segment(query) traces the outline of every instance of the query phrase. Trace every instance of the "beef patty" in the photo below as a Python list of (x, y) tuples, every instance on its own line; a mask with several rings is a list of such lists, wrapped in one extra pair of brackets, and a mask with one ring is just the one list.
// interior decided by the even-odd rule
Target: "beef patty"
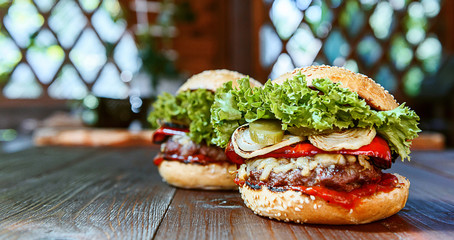
[(357, 162), (346, 165), (333, 165), (326, 167), (318, 166), (305, 176), (301, 175), (301, 169), (293, 169), (286, 172), (271, 172), (266, 180), (260, 180), (260, 176), (262, 175), (263, 169), (250, 171), (246, 183), (251, 187), (257, 189), (264, 185), (272, 189), (287, 186), (306, 186), (304, 187), (321, 186), (332, 190), (349, 192), (360, 187), (365, 183), (378, 182), (380, 181), (382, 174), (381, 170), (374, 166), (370, 168), (366, 169)]
[[(209, 146), (203, 143), (199, 144), (192, 141), (189, 137), (185, 136), (177, 135), (168, 138), (166, 142), (161, 145), (161, 153), (164, 158), (177, 159), (187, 162), (204, 164), (216, 162), (225, 162), (229, 160), (225, 154), (224, 149), (214, 146)], [(198, 158), (194, 159), (193, 156), (200, 156), (201, 154), (204, 158)]]

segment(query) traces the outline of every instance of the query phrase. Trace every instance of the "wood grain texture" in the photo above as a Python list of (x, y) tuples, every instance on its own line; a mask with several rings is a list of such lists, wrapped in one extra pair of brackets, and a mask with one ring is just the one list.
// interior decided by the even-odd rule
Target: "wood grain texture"
[(369, 224), (354, 226), (339, 226), (305, 225), (281, 222), (257, 216), (252, 211), (245, 207), (237, 191), (203, 191), (176, 189), (164, 184), (151, 160), (156, 153), (156, 149), (144, 148), (52, 148), (46, 147), (31, 149), (17, 153), (1, 155), (0, 162), (0, 239), (452, 239), (454, 232), (454, 181), (452, 173), (453, 151), (433, 152), (416, 152), (413, 156), (412, 162), (396, 162), (390, 172), (396, 172), (406, 177), (411, 181), (410, 194), (406, 207), (399, 213), (389, 218)]
[[(84, 159), (94, 152), (94, 149), (86, 148), (84, 149), (72, 150), (65, 148), (34, 148), (23, 151), (14, 153), (4, 154), (0, 155), (0, 189), (13, 186), (18, 183), (26, 179), (31, 179), (50, 172), (55, 171), (61, 168), (65, 168)], [(72, 154), (68, 155), (68, 151), (72, 152)]]
[(237, 192), (219, 191), (214, 192), (185, 190), (179, 189), (176, 194), (166, 214), (156, 235), (156, 239), (269, 239), (386, 239), (399, 239), (398, 235), (390, 231), (388, 227), (381, 222), (357, 226), (339, 226), (305, 225), (281, 222), (257, 216), (250, 210), (244, 206), (242, 200)]
[(409, 163), (410, 164), (417, 167), (436, 173), (438, 175), (442, 175), (446, 177), (454, 179), (454, 151), (413, 151), (411, 155), (413, 157)]
[[(151, 160), (155, 153), (146, 149), (99, 149), (72, 165), (29, 178), (11, 187), (3, 187), (0, 191), (0, 236), (7, 238), (35, 239), (40, 238), (110, 239), (151, 239), (160, 222), (166, 210), (175, 190), (162, 182), (153, 165)], [(66, 158), (56, 153), (47, 155), (49, 165), (56, 164), (60, 161), (87, 150), (83, 149), (66, 149)], [(35, 161), (34, 155), (21, 160), (25, 162)]]
[[(454, 232), (454, 180), (450, 178), (413, 166), (407, 162), (403, 163), (399, 161), (392, 167), (392, 172), (396, 172), (408, 178), (411, 182), (410, 191), (410, 195), (405, 208), (399, 214), (405, 224), (411, 227), (412, 231), (402, 231), (401, 234), (404, 238), (409, 234), (415, 235), (419, 238), (426, 239), (452, 239)], [(434, 154), (429, 158), (436, 158), (438, 154)]]

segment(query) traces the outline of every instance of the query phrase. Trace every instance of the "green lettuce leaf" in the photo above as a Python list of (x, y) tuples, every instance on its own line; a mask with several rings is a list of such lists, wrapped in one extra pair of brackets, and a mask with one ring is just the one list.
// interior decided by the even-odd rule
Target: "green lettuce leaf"
[(153, 104), (153, 109), (148, 118), (148, 120), (154, 129), (160, 127), (160, 122), (171, 122), (189, 126), (189, 136), (194, 142), (199, 143), (203, 141), (208, 144), (212, 144), (212, 139), (214, 138), (215, 134), (211, 125), (210, 118), (210, 108), (214, 100), (214, 93), (205, 89), (198, 89), (193, 91), (185, 91), (174, 96), (168, 93), (164, 93), (158, 97), (156, 101)]
[(409, 140), (415, 138), (420, 130), (417, 126), (419, 118), (415, 113), (403, 104), (394, 110), (388, 111), (378, 111), (371, 109), (369, 105), (355, 93), (343, 88), (337, 83), (333, 83), (326, 79), (316, 79), (312, 81), (313, 88), (308, 87), (304, 75), (299, 74), (280, 85), (273, 84), (269, 80), (263, 88), (251, 88), (244, 79), (239, 81), (240, 85), (238, 89), (233, 89), (231, 84), (226, 84), (216, 92), (214, 101), (211, 111), (211, 122), (217, 137), (212, 142), (221, 147), (226, 146), (234, 130), (242, 124), (260, 119), (277, 119), (282, 121), (282, 129), (286, 130), (289, 127), (302, 127), (321, 132), (325, 130), (336, 129), (345, 129), (353, 127), (375, 127), (380, 135), (388, 141), (392, 151), (397, 153), (404, 159), (409, 159)]

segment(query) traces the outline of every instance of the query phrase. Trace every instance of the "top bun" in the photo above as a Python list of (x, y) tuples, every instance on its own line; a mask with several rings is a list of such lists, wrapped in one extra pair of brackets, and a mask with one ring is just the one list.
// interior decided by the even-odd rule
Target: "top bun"
[[(221, 70), (208, 70), (198, 74), (194, 75), (190, 78), (178, 89), (178, 93), (183, 91), (201, 89), (205, 89), (213, 91), (216, 91), (217, 88), (222, 87), (223, 84), (227, 82), (232, 81), (233, 87), (237, 87), (238, 83), (234, 80), (236, 80), (247, 77), (247, 76), (237, 72), (223, 69)], [(261, 83), (251, 78), (249, 78), (250, 85), (253, 87), (261, 87), (262, 85)]]
[(328, 79), (335, 83), (340, 83), (342, 87), (346, 88), (356, 93), (368, 103), (372, 108), (383, 111), (392, 110), (399, 106), (399, 105), (391, 94), (380, 85), (370, 78), (364, 75), (352, 72), (344, 68), (322, 65), (324, 66), (310, 66), (296, 69), (289, 73), (284, 74), (274, 80), (273, 83), (280, 84), (286, 80), (301, 72), (301, 74), (305, 75), (308, 86), (312, 86), (312, 80), (321, 78)]

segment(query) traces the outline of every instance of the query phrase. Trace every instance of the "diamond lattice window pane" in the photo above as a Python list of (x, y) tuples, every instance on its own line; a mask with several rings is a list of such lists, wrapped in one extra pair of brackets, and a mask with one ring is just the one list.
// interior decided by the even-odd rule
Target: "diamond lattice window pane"
[(356, 36), (363, 28), (365, 24), (365, 16), (364, 11), (362, 11), (358, 2), (350, 0), (349, 2), (348, 0), (340, 15), (339, 24), (345, 29), (346, 29), (351, 36)]
[(54, 98), (61, 99), (81, 99), (85, 97), (88, 93), (87, 87), (79, 77), (76, 71), (72, 66), (67, 65), (63, 67), (61, 72), (54, 82), (49, 86), (48, 91), (49, 95)]
[(32, 46), (28, 49), (26, 57), (30, 65), (38, 77), (40, 81), (46, 84), (50, 82), (63, 62), (65, 54), (62, 48), (58, 45), (56, 40), (49, 30), (44, 30), (39, 33), (34, 42)]
[(310, 7), (306, 9), (305, 14), (305, 20), (309, 23), (312, 30), (317, 37), (322, 38), (326, 37), (329, 33), (332, 26), (333, 15), (330, 8), (326, 5), (325, 1), (314, 1)]
[(404, 23), (405, 28), (407, 31), (407, 36), (406, 34), (407, 41), (414, 45), (419, 43), (425, 38), (425, 34), (427, 30), (428, 24), (427, 19), (424, 13), (424, 8), (422, 4), (418, 2), (412, 2), (408, 8), (408, 14), (405, 18)]
[(433, 37), (430, 37), (420, 44), (416, 51), (416, 57), (420, 60), (422, 61), (424, 70), (430, 73), (432, 73), (438, 70), (440, 64), (442, 51), (442, 47), (441, 44), (437, 38)]
[(390, 0), (389, 2), (392, 8), (397, 11), (401, 10), (407, 5), (406, 0)]
[(381, 56), (382, 54), (382, 49), (381, 47), (375, 38), (371, 36), (366, 36), (366, 37), (362, 39), (357, 48), (357, 52), (359, 56), (359, 57), (365, 65), (369, 67), (375, 64)]
[(287, 51), (294, 61), (297, 66), (306, 66), (311, 64), (314, 60), (321, 48), (322, 42), (318, 39), (314, 37), (310, 29), (307, 25), (303, 25), (302, 27), (298, 29), (289, 41), (287, 45)]
[(41, 95), (42, 91), (42, 87), (38, 83), (31, 70), (26, 64), (22, 63), (17, 67), (12, 74), (10, 79), (8, 83), (3, 89), (3, 93), (7, 98), (18, 99), (16, 98), (30, 99), (37, 98)]
[(122, 71), (128, 71), (132, 74), (138, 71), (138, 67), (140, 63), (140, 60), (138, 56), (138, 50), (133, 38), (128, 31), (122, 38), (118, 44), (114, 51), (114, 59), (115, 61)]
[(41, 12), (48, 12), (52, 7), (55, 3), (56, 0), (34, 0), (34, 2)]
[(72, 46), (82, 30), (87, 23), (87, 19), (86, 18), (77, 4), (74, 0), (60, 0), (52, 11), (51, 15), (48, 20), (48, 23), (50, 27), (57, 35), (60, 42), (63, 47), (68, 48)]
[(391, 32), (393, 25), (394, 12), (389, 2), (384, 1), (379, 3), (378, 3), (373, 14), (372, 15), (369, 20), (369, 24), (370, 24), (373, 30), (376, 37), (380, 39), (383, 39), (388, 38)]
[(395, 91), (397, 87), (397, 80), (395, 76), (392, 72), (388, 66), (381, 66), (379, 70), (375, 77), (375, 81), (384, 87), (384, 88), (392, 93), (395, 92)]
[(368, 10), (372, 9), (377, 2), (379, 1), (377, 0), (360, 0), (361, 4), (363, 9)]
[(346, 61), (343, 67), (344, 67), (349, 70), (354, 72), (358, 72), (359, 70), (358, 65), (356, 61), (352, 59), (350, 59)]
[(286, 73), (292, 71), (295, 67), (292, 62), (291, 58), (287, 54), (283, 53), (284, 54), (281, 54), (276, 62), (273, 67), (272, 71), (270, 75), (270, 79), (275, 79), (281, 75)]
[(300, 10), (303, 11), (307, 9), (310, 5), (312, 1), (313, 0), (296, 0), (295, 3), (296, 3), (296, 7)]
[(406, 68), (410, 63), (413, 57), (413, 51), (409, 45), (405, 40), (405, 38), (399, 35), (395, 37), (391, 43), (391, 50), (390, 48), (391, 54), (391, 59), (397, 69), (402, 70)]
[(298, 27), (300, 23), (303, 18), (303, 14), (297, 7), (294, 1), (288, 0), (275, 0), (270, 11), (270, 17), (273, 23), (276, 28), (277, 32), (282, 39), (288, 39), (295, 31)]
[(344, 65), (345, 61), (345, 57), (349, 54), (350, 50), (350, 47), (345, 38), (341, 33), (340, 31), (336, 30), (332, 30), (329, 36), (326, 40), (324, 46), (323, 45), (324, 52), (330, 64), (338, 65), (340, 66)]
[(406, 38), (408, 42), (414, 45), (416, 45), (420, 43), (425, 38), (426, 32), (421, 26), (411, 26), (408, 30), (406, 34)]
[(91, 12), (95, 10), (99, 5), (100, 4), (100, 0), (79, 0), (79, 2), (81, 6), (85, 12)]
[(120, 75), (116, 67), (112, 63), (108, 63), (104, 68), (99, 78), (93, 86), (92, 91), (96, 96), (100, 97), (104, 97), (118, 99), (125, 99), (128, 95), (128, 87), (125, 83), (121, 81)]
[(11, 39), (1, 33), (0, 34), (0, 57), (1, 55), (0, 62), (0, 81), (2, 81), (2, 76), (5, 76), (11, 72), (20, 60), (21, 60), (22, 56), (20, 51)]
[(424, 72), (418, 67), (413, 67), (404, 75), (403, 79), (404, 91), (407, 95), (414, 97), (418, 95), (420, 95), (419, 94), (421, 90), (421, 85), (424, 78)]
[(426, 16), (431, 18), (437, 16), (440, 10), (440, 1), (438, 0), (422, 0), (421, 2), (423, 6), (424, 11)]
[(3, 22), (5, 26), (9, 33), (19, 45), (24, 48), (28, 46), (30, 42), (32, 35), (42, 26), (44, 22), (44, 18), (39, 14), (36, 8), (30, 1), (24, 0), (15, 0), (11, 6), (8, 11), (8, 14), (4, 17)]
[(69, 55), (71, 60), (79, 71), (83, 77), (86, 82), (93, 82), (99, 71), (105, 63), (107, 59), (106, 55), (106, 51), (104, 47), (96, 35), (91, 29), (86, 29), (83, 33), (81, 37), (71, 51)]
[(104, 41), (111, 42), (116, 42), (124, 32), (126, 28), (126, 22), (121, 19), (114, 21), (111, 14), (106, 7), (106, 1), (104, 1), (101, 8), (96, 11), (92, 17), (92, 23), (95, 29), (100, 36)]
[(265, 25), (261, 27), (260, 32), (260, 62), (262, 66), (267, 67), (271, 66), (276, 60), (281, 52), (282, 50), (282, 43), (276, 32), (274, 30), (272, 26), (268, 25)]

